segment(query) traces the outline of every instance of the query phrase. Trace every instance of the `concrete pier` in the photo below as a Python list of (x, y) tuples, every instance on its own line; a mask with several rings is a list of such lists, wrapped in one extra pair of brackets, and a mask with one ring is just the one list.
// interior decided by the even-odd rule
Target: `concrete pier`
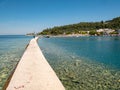
[(8, 83), (8, 88), (7, 86), (6, 90), (65, 90), (64, 86), (62, 84), (51, 67), (45, 58), (40, 49), (37, 43), (37, 39), (39, 38), (34, 38), (36, 39), (32, 39), (29, 44), (24, 53), (11, 79), (9, 85)]

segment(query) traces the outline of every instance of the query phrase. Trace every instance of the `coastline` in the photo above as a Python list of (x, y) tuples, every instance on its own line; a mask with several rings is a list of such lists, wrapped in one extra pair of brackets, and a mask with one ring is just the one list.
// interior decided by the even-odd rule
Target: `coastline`
[(70, 34), (66, 35), (38, 35), (38, 37), (42, 37), (40, 36), (48, 38), (51, 37), (80, 37), (89, 36), (91, 35), (85, 34)]
[(87, 36), (91, 36), (87, 34), (82, 35), (84, 34), (70, 34), (68, 35), (62, 35), (50, 36), (53, 37), (78, 37)]
[[(95, 36), (96, 38), (96, 36), (100, 37), (98, 35), (94, 35), (84, 34), (70, 34), (66, 35), (38, 35), (38, 37), (43, 37), (47, 38), (54, 37), (86, 37)], [(117, 34), (113, 35), (101, 35), (101, 37), (103, 36), (107, 36), (110, 37), (108, 36), (112, 37), (116, 36), (120, 37), (120, 35), (115, 35)]]

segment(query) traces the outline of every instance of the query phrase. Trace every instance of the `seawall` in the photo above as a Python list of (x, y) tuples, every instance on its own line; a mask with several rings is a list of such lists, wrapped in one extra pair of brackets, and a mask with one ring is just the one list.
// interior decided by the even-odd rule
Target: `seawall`
[(42, 52), (37, 43), (37, 39), (39, 38), (34, 38), (36, 39), (32, 39), (26, 49), (24, 53), (15, 70), (7, 87), (6, 90), (65, 90), (64, 86), (62, 84), (58, 78), (54, 71), (49, 64), (42, 53)]

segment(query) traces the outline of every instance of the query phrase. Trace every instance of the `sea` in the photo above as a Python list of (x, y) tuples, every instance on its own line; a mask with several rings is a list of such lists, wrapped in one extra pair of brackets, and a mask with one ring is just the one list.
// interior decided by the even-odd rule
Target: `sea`
[(32, 37), (24, 36), (26, 35), (0, 35), (0, 90), (2, 90), (3, 87), (8, 77), (9, 77), (16, 65), (19, 61), (23, 54), (25, 50), (26, 46), (29, 42)]
[[(59, 37), (41, 38), (37, 41), (45, 57), (49, 63), (56, 73), (59, 78), (63, 84), (66, 90), (120, 90), (120, 37), (116, 36), (84, 36), (80, 37)], [(13, 70), (23, 54), (27, 44), (28, 44), (32, 37), (28, 36), (20, 35), (0, 35), (0, 90), (1, 90), (5, 83), (7, 79)]]

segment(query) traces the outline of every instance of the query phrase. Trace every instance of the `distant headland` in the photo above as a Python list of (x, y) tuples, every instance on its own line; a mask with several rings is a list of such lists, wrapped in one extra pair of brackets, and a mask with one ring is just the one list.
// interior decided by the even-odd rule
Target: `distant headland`
[(115, 35), (120, 35), (120, 17), (115, 17), (117, 18), (114, 18), (111, 20), (96, 22), (82, 22), (75, 24), (66, 25), (62, 26), (56, 26), (52, 28), (49, 28), (45, 29), (41, 32), (37, 33), (37, 35), (43, 35), (58, 36), (69, 36), (73, 35), (72, 36), (76, 35), (80, 36), (93, 35), (97, 36), (108, 35), (117, 36)]

